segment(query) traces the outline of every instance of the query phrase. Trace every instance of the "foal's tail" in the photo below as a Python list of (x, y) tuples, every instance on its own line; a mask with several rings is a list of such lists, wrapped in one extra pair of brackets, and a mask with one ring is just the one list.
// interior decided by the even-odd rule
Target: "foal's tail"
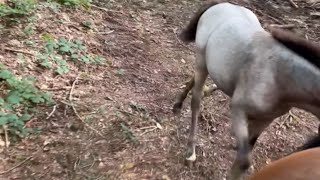
[(186, 28), (184, 29), (180, 35), (180, 39), (185, 42), (188, 43), (188, 42), (192, 42), (195, 40), (197, 28), (198, 22), (203, 13), (211, 7), (218, 4), (225, 2), (227, 1), (225, 0), (213, 0), (211, 1), (206, 3), (201, 7), (200, 8), (197, 12), (193, 17)]

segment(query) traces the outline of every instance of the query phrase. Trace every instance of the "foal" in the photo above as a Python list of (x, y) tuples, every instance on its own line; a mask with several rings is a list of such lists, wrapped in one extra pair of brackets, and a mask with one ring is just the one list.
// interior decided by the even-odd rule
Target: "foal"
[[(227, 177), (228, 180), (239, 180), (250, 164), (249, 156), (256, 141), (263, 130), (276, 118), (286, 113), (293, 107), (304, 109), (314, 114), (320, 119), (320, 73), (318, 60), (320, 59), (320, 48), (309, 42), (285, 32), (275, 30), (272, 35), (264, 30), (254, 13), (244, 7), (220, 1), (212, 1), (211, 3), (201, 8), (181, 35), (181, 39), (186, 42), (196, 41), (196, 57), (195, 71), (193, 79), (187, 88), (192, 88), (192, 98), (191, 102), (192, 118), (188, 144), (188, 155), (187, 160), (192, 161), (196, 160), (195, 146), (197, 121), (203, 85), (208, 75), (212, 78), (218, 88), (231, 98), (231, 111), (232, 131), (236, 139), (238, 148), (236, 158)], [(181, 103), (177, 102), (175, 108), (179, 110)]]

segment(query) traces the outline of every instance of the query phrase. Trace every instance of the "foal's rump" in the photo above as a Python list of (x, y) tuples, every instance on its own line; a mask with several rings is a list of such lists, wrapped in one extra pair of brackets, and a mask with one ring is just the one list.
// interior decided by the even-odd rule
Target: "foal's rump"
[[(203, 13), (199, 19), (197, 24), (196, 41), (197, 46), (201, 48), (205, 46), (209, 37), (212, 34), (217, 34), (216, 29), (221, 27), (228, 26), (235, 24), (240, 24), (244, 25), (242, 29), (236, 29), (239, 31), (248, 29), (255, 30), (261, 30), (262, 28), (260, 23), (257, 18), (255, 14), (249, 10), (243, 7), (236, 5), (228, 3), (220, 3), (209, 8)], [(237, 26), (232, 28), (238, 28)], [(224, 33), (223, 31), (218, 33)], [(187, 31), (184, 33), (188, 33)], [(227, 33), (229, 32), (224, 32)]]
[(258, 32), (266, 33), (255, 15), (249, 10), (240, 6), (227, 3), (221, 3), (210, 8), (204, 13), (199, 20), (196, 37), (196, 45), (199, 51), (205, 54), (205, 56), (208, 72), (220, 89), (229, 95), (233, 92), (234, 81), (238, 78), (235, 77), (244, 64), (249, 60), (249, 55), (252, 51), (252, 42)]

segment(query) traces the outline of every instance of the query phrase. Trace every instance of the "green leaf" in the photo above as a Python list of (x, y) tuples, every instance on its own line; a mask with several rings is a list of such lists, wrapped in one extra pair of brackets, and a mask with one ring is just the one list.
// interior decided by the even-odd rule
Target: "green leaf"
[(45, 49), (46, 53), (50, 53), (49, 54), (53, 52), (55, 47), (55, 44), (51, 43), (47, 43), (45, 46)]
[(1, 118), (0, 116), (0, 125), (4, 125), (8, 123), (8, 118), (6, 116), (2, 116)]
[(72, 54), (71, 57), (73, 59), (78, 59), (79, 57), (79, 55), (77, 54)]
[(81, 59), (81, 61), (87, 64), (91, 61), (90, 60), (87, 56), (82, 56)]
[(61, 37), (60, 39), (59, 37), (59, 43), (61, 44), (65, 44), (69, 42), (63, 37)]
[(6, 70), (1, 70), (0, 73), (0, 79), (8, 79), (12, 77), (12, 73), (10, 71)]
[(61, 65), (59, 65), (56, 70), (57, 73), (62, 74), (69, 72), (68, 66), (64, 66), (63, 64)]
[(8, 96), (7, 98), (7, 102), (11, 104), (17, 104), (21, 101), (20, 94), (19, 95), (18, 91), (11, 91)]
[(44, 102), (44, 99), (40, 98), (42, 97), (36, 96), (34, 97), (32, 97), (30, 98), (31, 102), (38, 104)]
[(5, 117), (7, 118), (8, 122), (13, 122), (17, 120), (18, 120), (18, 118), (16, 114), (7, 114)]
[(62, 52), (70, 52), (71, 48), (68, 46), (63, 46), (58, 49)]
[(28, 121), (31, 117), (31, 115), (27, 114), (23, 114), (20, 118), (20, 120), (24, 121)]

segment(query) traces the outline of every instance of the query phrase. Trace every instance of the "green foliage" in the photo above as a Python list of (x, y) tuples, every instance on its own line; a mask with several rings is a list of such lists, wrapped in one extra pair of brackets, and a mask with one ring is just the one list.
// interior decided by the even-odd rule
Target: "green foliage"
[(0, 17), (5, 16), (17, 16), (26, 15), (33, 11), (36, 8), (37, 2), (36, 0), (11, 0), (10, 3), (6, 4), (0, 4)]
[(19, 78), (15, 76), (12, 72), (6, 69), (2, 66), (0, 66), (0, 85), (1, 89), (0, 106), (0, 125), (7, 125), (11, 134), (16, 135), (23, 136), (30, 132), (33, 129), (28, 129), (24, 128), (25, 122), (29, 120), (35, 113), (35, 109), (36, 105), (43, 104), (48, 104), (53, 102), (50, 94), (41, 92), (33, 85), (34, 81), (34, 78), (28, 77)]
[(121, 129), (124, 134), (125, 138), (133, 142), (134, 143), (138, 143), (138, 140), (134, 134), (124, 123), (120, 123), (120, 125)]
[[(35, 10), (38, 5), (39, 5), (38, 0), (11, 0), (7, 3), (1, 3), (0, 6), (0, 17), (7, 16), (24, 16), (29, 14)], [(93, 0), (47, 0), (47, 2), (41, 2), (41, 7), (49, 8), (55, 12), (58, 12), (61, 6), (60, 4), (67, 6), (79, 6), (88, 8)]]
[(55, 0), (58, 2), (64, 5), (69, 6), (76, 6), (89, 7), (92, 1), (93, 0)]
[(62, 5), (58, 3), (50, 0), (46, 0), (48, 1), (46, 2), (41, 3), (41, 6), (39, 7), (44, 8), (48, 8), (54, 12), (57, 13), (60, 11), (61, 6)]
[(59, 74), (63, 74), (69, 72), (69, 67), (67, 61), (71, 60), (75, 62), (79, 62), (87, 64), (98, 64), (102, 63), (106, 60), (99, 56), (87, 53), (86, 51), (87, 49), (85, 45), (79, 40), (73, 40), (69, 41), (64, 38), (60, 38), (57, 40), (51, 35), (46, 33), (42, 35), (42, 38), (45, 42), (45, 46), (41, 53), (37, 57), (38, 62), (41, 66), (47, 68), (51, 68), (54, 64), (55, 68), (55, 72)]

